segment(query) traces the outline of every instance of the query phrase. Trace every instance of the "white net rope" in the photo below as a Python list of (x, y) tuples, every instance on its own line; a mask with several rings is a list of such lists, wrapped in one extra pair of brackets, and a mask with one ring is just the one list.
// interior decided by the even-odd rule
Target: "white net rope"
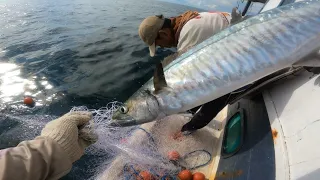
[[(156, 179), (175, 179), (176, 175), (184, 168), (191, 169), (206, 165), (211, 159), (211, 155), (207, 147), (204, 147), (202, 142), (197, 141), (194, 136), (186, 137), (182, 140), (173, 140), (170, 136), (179, 130), (184, 123), (188, 122), (189, 118), (181, 116), (182, 120), (176, 120), (181, 124), (175, 124), (175, 127), (169, 124), (173, 120), (165, 122), (166, 120), (146, 124), (141, 126), (127, 127), (113, 127), (109, 126), (112, 115), (122, 104), (118, 102), (111, 102), (107, 106), (97, 110), (93, 109), (88, 109), (83, 106), (71, 108), (71, 111), (89, 111), (93, 113), (93, 124), (89, 124), (91, 130), (98, 136), (98, 141), (88, 148), (87, 147), (86, 153), (97, 155), (107, 155), (108, 157), (103, 162), (98, 165), (93, 165), (91, 171), (95, 171), (95, 175), (92, 179), (120, 179), (131, 180), (142, 179), (139, 172), (146, 171), (151, 174)], [(182, 157), (179, 161), (173, 161), (169, 159), (167, 153), (172, 150), (178, 151)]]
[[(215, 138), (209, 128), (204, 128), (188, 136), (184, 136), (177, 139), (172, 138), (172, 135), (180, 131), (181, 127), (190, 120), (190, 117), (178, 115), (167, 117), (159, 121), (144, 124), (140, 126), (126, 127), (110, 127), (110, 123), (112, 115), (118, 108), (122, 104), (118, 102), (111, 102), (105, 107), (98, 109), (88, 109), (86, 106), (74, 107), (70, 111), (89, 111), (93, 113), (93, 122), (88, 125), (91, 128), (84, 128), (79, 131), (88, 130), (90, 131), (84, 134), (91, 134), (94, 132), (98, 137), (97, 142), (87, 148), (85, 154), (73, 167), (70, 177), (74, 179), (90, 179), (113, 180), (142, 180), (142, 177), (138, 175), (143, 171), (147, 171), (156, 179), (174, 179), (182, 167), (189, 169), (201, 167), (195, 170), (200, 171), (202, 165), (206, 165), (211, 159), (211, 155), (214, 144)], [(20, 142), (24, 140), (29, 140), (40, 134), (41, 130), (48, 122), (57, 118), (57, 116), (43, 115), (16, 115), (0, 114), (0, 141), (1, 149), (10, 146), (15, 146)], [(167, 153), (171, 151), (177, 151), (181, 157), (178, 161), (170, 161)], [(89, 140), (96, 137), (84, 136)]]

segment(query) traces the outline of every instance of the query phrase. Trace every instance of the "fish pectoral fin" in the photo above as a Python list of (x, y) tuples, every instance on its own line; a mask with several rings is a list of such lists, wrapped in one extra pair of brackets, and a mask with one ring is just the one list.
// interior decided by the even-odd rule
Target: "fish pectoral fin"
[(162, 63), (160, 61), (159, 65), (158, 63), (154, 72), (154, 75), (153, 80), (155, 92), (157, 92), (164, 88), (165, 87), (167, 87), (167, 84), (164, 74)]
[(231, 18), (230, 24), (232, 25), (237, 24), (237, 23), (242, 21), (243, 19), (242, 15), (240, 14), (242, 13), (237, 11), (239, 10), (235, 7), (232, 9)]

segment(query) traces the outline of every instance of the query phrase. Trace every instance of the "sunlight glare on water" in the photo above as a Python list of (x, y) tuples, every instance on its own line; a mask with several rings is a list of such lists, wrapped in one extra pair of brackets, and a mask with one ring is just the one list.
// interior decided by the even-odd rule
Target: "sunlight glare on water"
[(0, 94), (1, 101), (5, 103), (10, 101), (12, 100), (12, 96), (14, 96), (22, 93), (24, 86), (25, 85), (27, 80), (25, 80), (19, 77), (20, 73), (20, 71), (16, 64), (11, 64), (7, 63), (4, 63), (0, 64), (0, 76), (1, 84), (0, 88), (1, 96)]
[[(44, 78), (43, 77), (39, 84), (40, 85), (36, 85), (35, 79), (37, 79), (37, 76), (33, 76), (33, 77), (28, 79), (26, 78), (22, 78), (21, 75), (21, 68), (15, 64), (9, 63), (1, 63), (0, 66), (0, 102), (3, 103), (7, 103), (13, 101), (14, 97), (21, 96), (21, 97), (26, 96), (31, 96), (39, 99), (38, 100), (36, 104), (36, 106), (44, 105), (42, 104), (47, 102), (45, 101), (50, 101), (54, 98), (55, 94), (50, 95), (52, 96), (45, 95), (45, 91), (53, 88), (53, 86)], [(39, 89), (43, 89), (44, 90), (39, 90)]]

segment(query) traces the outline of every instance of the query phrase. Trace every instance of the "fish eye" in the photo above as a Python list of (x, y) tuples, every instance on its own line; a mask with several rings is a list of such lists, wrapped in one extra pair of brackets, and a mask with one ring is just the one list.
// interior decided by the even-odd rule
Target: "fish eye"
[(126, 114), (128, 112), (128, 108), (125, 106), (121, 106), (120, 109), (119, 109), (122, 114)]

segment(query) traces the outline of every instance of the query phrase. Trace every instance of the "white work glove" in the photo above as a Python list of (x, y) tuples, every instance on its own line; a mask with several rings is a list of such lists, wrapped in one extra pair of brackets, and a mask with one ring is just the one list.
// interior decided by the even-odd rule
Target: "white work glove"
[(41, 133), (41, 137), (48, 137), (52, 139), (59, 144), (62, 148), (67, 154), (72, 162), (74, 162), (79, 159), (84, 153), (85, 148), (95, 141), (89, 141), (80, 137), (90, 137), (90, 135), (86, 135), (80, 134), (93, 131), (82, 131), (81, 130), (79, 134), (79, 128), (89, 123), (92, 118), (92, 113), (83, 111), (79, 111), (77, 112), (70, 112), (57, 119), (50, 122), (44, 127)]

